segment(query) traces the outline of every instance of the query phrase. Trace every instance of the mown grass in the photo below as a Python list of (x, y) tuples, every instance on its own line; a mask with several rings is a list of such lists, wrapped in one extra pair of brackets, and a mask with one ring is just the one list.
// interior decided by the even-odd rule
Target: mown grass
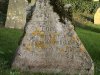
[[(62, 74), (57, 74), (51, 73), (52, 74), (41, 73), (35, 73), (25, 72), (21, 72), (17, 70), (11, 70), (10, 68), (10, 64), (13, 56), (17, 47), (18, 47), (18, 43), (20, 38), (22, 35), (23, 31), (21, 30), (16, 29), (12, 29), (0, 28), (0, 75), (60, 75)], [(90, 31), (88, 28), (88, 30), (84, 28), (80, 27), (76, 27), (76, 31), (80, 38), (84, 44), (86, 48), (91, 56), (95, 64), (95, 75), (100, 75), (100, 33), (93, 31), (92, 32), (90, 28)]]
[(77, 27), (76, 29), (77, 33), (85, 46), (92, 58), (94, 62), (95, 66), (95, 75), (100, 75), (100, 33), (97, 33), (93, 31), (89, 30), (86, 29), (86, 30), (82, 28)]
[[(12, 50), (15, 50), (18, 45), (17, 42), (18, 44), (19, 39), (22, 34), (22, 30), (13, 29), (1, 28), (0, 29), (0, 48), (1, 52), (0, 53), (2, 54), (6, 53), (6, 56), (8, 52), (9, 53), (12, 53)], [(5, 55), (4, 57), (6, 57)], [(2, 53), (2, 51), (3, 51), (3, 52)], [(8, 54), (8, 55), (9, 55), (10, 54)], [(7, 57), (8, 57), (9, 56), (7, 56)], [(11, 56), (10, 55), (10, 57), (11, 57)]]
[[(20, 38), (22, 34), (22, 30), (13, 29), (1, 28), (0, 29), (0, 69), (6, 69), (7, 67), (7, 70), (10, 66), (11, 61), (14, 55), (14, 53), (17, 47), (18, 47), (18, 43), (19, 39)], [(1, 73), (0, 75), (2, 75)], [(0, 70), (0, 72), (1, 72), (1, 71)]]
[(100, 75), (100, 38), (99, 40), (100, 36), (100, 25), (95, 25), (94, 22), (94, 14), (90, 14), (86, 12), (87, 13), (74, 12), (73, 15), (73, 20), (74, 18), (73, 23), (76, 27), (76, 31), (81, 40), (85, 46), (87, 50), (91, 56), (94, 62), (95, 66), (95, 75)]

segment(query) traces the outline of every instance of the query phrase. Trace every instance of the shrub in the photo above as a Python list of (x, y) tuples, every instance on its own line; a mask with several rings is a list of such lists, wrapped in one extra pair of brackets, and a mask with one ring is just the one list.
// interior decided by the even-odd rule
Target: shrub
[(76, 12), (76, 11), (84, 13), (83, 12), (91, 13), (90, 14), (94, 13), (97, 9), (99, 6), (100, 8), (100, 2), (94, 2), (91, 0), (64, 0), (65, 3), (71, 3), (73, 7), (73, 11)]
[(65, 19), (67, 18), (68, 20), (72, 21), (72, 9), (70, 5), (64, 5), (66, 4), (65, 0), (51, 0), (51, 5), (53, 5), (54, 11), (57, 12), (60, 17), (60, 21), (64, 23), (65, 23)]

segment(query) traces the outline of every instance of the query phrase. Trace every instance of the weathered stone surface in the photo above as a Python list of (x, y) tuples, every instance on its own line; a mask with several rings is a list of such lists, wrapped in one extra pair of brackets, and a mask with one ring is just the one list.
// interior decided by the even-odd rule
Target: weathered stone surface
[(100, 26), (100, 8), (98, 8), (94, 16), (94, 24), (99, 24)]
[(12, 66), (12, 68), (18, 68), (22, 70), (27, 70), (35, 72), (47, 72), (45, 73), (51, 72), (58, 73), (60, 72), (64, 74), (77, 75), (77, 74), (84, 75), (93, 75), (94, 69), (93, 61), (92, 60), (88, 53), (81, 42), (74, 30), (74, 28), (69, 21), (66, 20), (66, 24), (59, 22), (59, 18), (60, 19), (57, 13), (53, 11), (52, 7), (49, 3), (49, 0), (37, 0), (36, 5), (36, 7), (31, 20), (28, 24), (25, 29), (25, 35), (18, 49), (14, 60)]
[(26, 1), (28, 0), (9, 0), (8, 10), (7, 14), (7, 18), (6, 22), (5, 27), (12, 28), (16, 28), (23, 29), (25, 25), (26, 21), (26, 6), (28, 2)]

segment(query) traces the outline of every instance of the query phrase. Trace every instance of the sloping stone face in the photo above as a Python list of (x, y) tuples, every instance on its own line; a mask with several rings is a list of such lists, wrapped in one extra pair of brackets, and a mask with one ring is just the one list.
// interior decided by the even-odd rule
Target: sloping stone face
[(65, 20), (66, 24), (59, 22), (59, 18), (58, 14), (55, 13), (49, 3), (49, 0), (37, 0), (36, 5), (36, 7), (31, 20), (27, 25), (25, 29), (25, 35), (18, 49), (14, 60), (12, 66), (12, 68), (17, 68), (23, 70), (31, 71), (36, 72), (44, 72), (48, 73), (49, 72), (60, 73), (73, 75), (77, 74), (84, 75), (93, 75), (94, 69), (93, 61), (92, 60), (88, 53), (81, 42), (74, 30), (74, 28), (69, 21)]
[(7, 18), (6, 22), (5, 27), (12, 28), (16, 28), (23, 29), (25, 25), (26, 21), (26, 10), (27, 0), (9, 0), (8, 10), (7, 14)]

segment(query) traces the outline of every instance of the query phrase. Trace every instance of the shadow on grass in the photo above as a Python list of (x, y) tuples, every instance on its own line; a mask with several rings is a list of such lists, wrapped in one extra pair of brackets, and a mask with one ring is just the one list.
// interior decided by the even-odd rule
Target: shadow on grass
[(98, 33), (100, 33), (100, 28), (96, 28), (91, 26), (85, 25), (83, 25), (83, 24), (79, 22), (74, 20), (73, 22), (75, 27), (77, 27), (77, 26), (83, 29), (92, 31)]
[(82, 17), (88, 21), (92, 22), (93, 24), (94, 20), (92, 17), (88, 17), (84, 15), (81, 14), (81, 18)]

